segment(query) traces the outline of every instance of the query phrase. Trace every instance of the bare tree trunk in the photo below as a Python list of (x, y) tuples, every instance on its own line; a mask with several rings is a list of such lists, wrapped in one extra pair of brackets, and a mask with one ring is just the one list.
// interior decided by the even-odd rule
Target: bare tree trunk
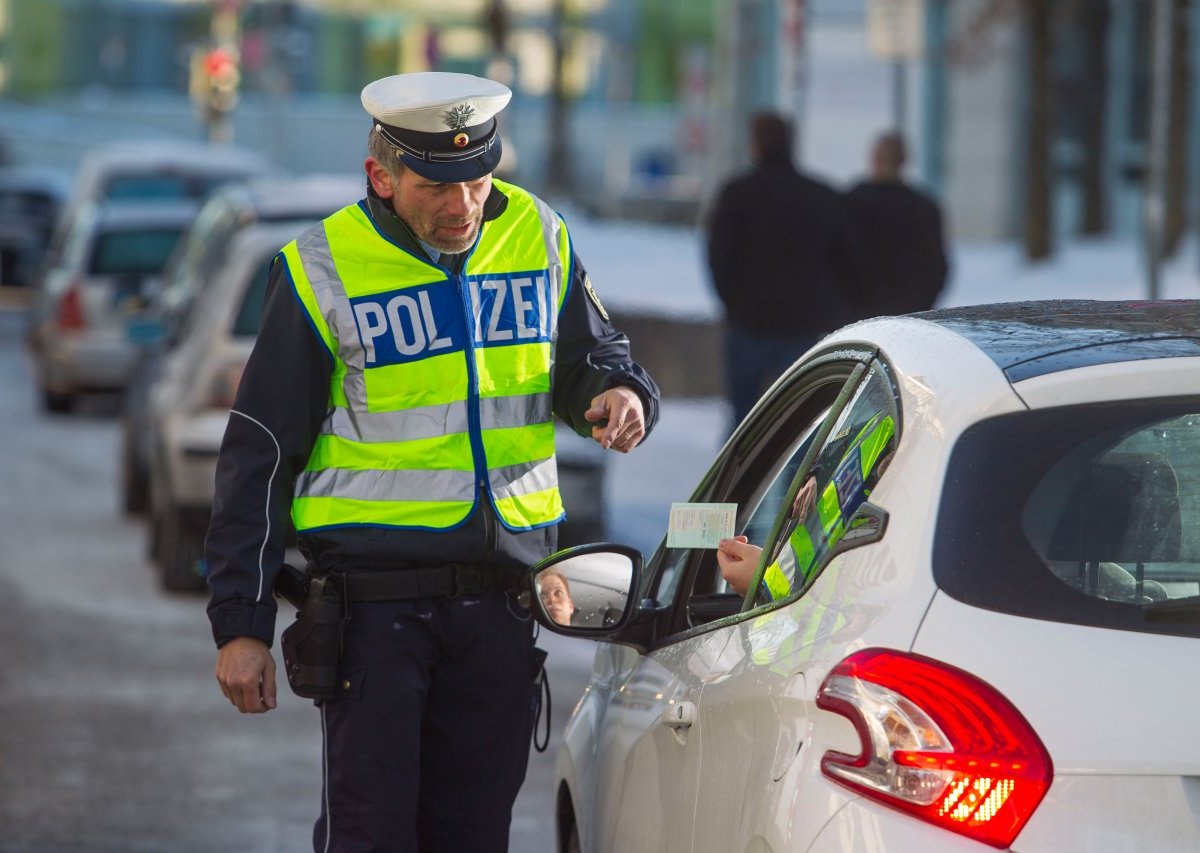
[(1082, 198), (1080, 233), (1084, 235), (1099, 235), (1108, 231), (1107, 200), (1104, 168), (1106, 156), (1106, 105), (1108, 94), (1108, 73), (1107, 50), (1111, 16), (1109, 0), (1091, 0), (1076, 7), (1080, 15), (1085, 49), (1082, 115), (1082, 158), (1080, 171)]
[(1191, 79), (1189, 57), (1190, 0), (1172, 0), (1172, 53), (1170, 71), (1171, 79), (1167, 149), (1165, 215), (1163, 251), (1166, 257), (1172, 256), (1178, 248), (1186, 225), (1186, 186), (1187, 182), (1189, 113)]
[(1051, 104), (1052, 99), (1050, 69), (1052, 0), (1023, 0), (1024, 16), (1029, 54), (1029, 72), (1027, 96), (1029, 111), (1027, 128), (1025, 210), (1023, 236), (1026, 255), (1032, 261), (1046, 259), (1052, 252), (1052, 178), (1051, 145), (1052, 137)]

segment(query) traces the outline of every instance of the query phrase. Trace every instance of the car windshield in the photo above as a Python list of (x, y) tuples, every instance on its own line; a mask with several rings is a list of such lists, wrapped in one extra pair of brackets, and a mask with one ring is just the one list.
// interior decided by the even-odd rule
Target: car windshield
[(1170, 601), (1200, 596), (1200, 404), (1147, 401), (1041, 410), (984, 421), (964, 434), (952, 456), (939, 521), (933, 566), (940, 586), (968, 603), (1033, 617), (1109, 627), (1200, 636), (1200, 610), (1182, 610), (1172, 624), (1147, 619), (1147, 613)]
[(268, 258), (256, 270), (244, 293), (234, 324), (233, 335), (238, 336), (252, 337), (257, 335), (263, 307), (269, 276), (270, 267)]
[(139, 230), (125, 230), (102, 233), (96, 240), (88, 270), (93, 275), (157, 274), (162, 270), (182, 232), (182, 227)]

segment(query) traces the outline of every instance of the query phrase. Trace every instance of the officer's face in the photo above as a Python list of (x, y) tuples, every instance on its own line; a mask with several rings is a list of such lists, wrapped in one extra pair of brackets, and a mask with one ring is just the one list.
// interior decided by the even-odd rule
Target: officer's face
[(574, 606), (563, 579), (556, 575), (551, 574), (543, 577), (539, 580), (539, 594), (544, 607), (548, 614), (555, 623), (568, 625), (574, 610)]
[(483, 204), (491, 189), (491, 175), (463, 183), (439, 183), (422, 177), (413, 171), (406, 169), (393, 179), (393, 203), (397, 214), (412, 230), (419, 239), (441, 252), (460, 253), (470, 248), (474, 243), (482, 223)]

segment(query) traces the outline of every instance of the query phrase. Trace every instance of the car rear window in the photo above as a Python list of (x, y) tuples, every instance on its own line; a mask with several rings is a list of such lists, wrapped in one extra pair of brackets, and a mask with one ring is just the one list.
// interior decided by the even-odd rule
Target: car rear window
[(1192, 398), (1057, 408), (1004, 416), (979, 423), (964, 433), (952, 452), (938, 518), (933, 558), (935, 579), (943, 590), (968, 604), (1028, 617), (1136, 631), (1200, 636), (1200, 400)]
[(115, 175), (107, 182), (101, 195), (104, 201), (120, 201), (124, 200), (147, 201), (199, 199), (217, 186), (236, 178), (235, 175), (221, 173), (211, 174), (190, 174), (174, 172), (168, 173)]
[(111, 231), (98, 235), (87, 270), (93, 275), (107, 275), (156, 274), (161, 272), (181, 235), (183, 228), (163, 228), (159, 229)]
[(270, 266), (269, 259), (258, 267), (244, 292), (243, 297), (234, 322), (233, 335), (251, 337), (256, 336), (258, 331), (269, 277)]

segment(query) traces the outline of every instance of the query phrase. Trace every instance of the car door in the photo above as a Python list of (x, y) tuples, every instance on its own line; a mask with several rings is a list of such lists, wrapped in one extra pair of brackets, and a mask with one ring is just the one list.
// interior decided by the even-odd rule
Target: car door
[[(899, 440), (898, 400), (885, 365), (877, 360), (854, 371), (817, 438), (815, 451), (798, 466), (769, 536), (757, 543), (765, 545), (758, 578), (769, 576), (772, 566), (794, 563), (787, 592), (775, 582), (759, 582), (747, 594), (746, 611), (736, 623), (717, 629), (729, 642), (713, 638), (724, 649), (719, 663), (726, 676), (711, 681), (704, 690), (695, 716), (705, 735), (702, 761), (707, 778), (699, 790), (695, 829), (696, 851), (752, 850), (756, 839), (772, 848), (801, 849), (825, 821), (815, 820), (803, 827), (804, 773), (787, 774), (806, 740), (814, 709), (809, 698), (816, 686), (805, 679), (815, 660), (840, 656), (856, 636), (854, 601), (812, 588), (821, 573), (837, 571), (838, 558), (853, 547), (878, 541), (884, 535), (886, 512), (868, 501)], [(804, 502), (805, 484), (812, 482), (811, 498)]]
[[(642, 656), (626, 648), (613, 651), (617, 661), (612, 697), (606, 707), (597, 750), (598, 782), (588, 849), (634, 851), (691, 851), (708, 847), (701, 828), (708, 820), (696, 807), (712, 795), (700, 781), (710, 776), (706, 757), (709, 753), (704, 712), (707, 692), (729, 681), (739, 655), (730, 656), (726, 648), (737, 634), (721, 627), (742, 620), (743, 599), (722, 582), (714, 551), (669, 549), (663, 544), (649, 564), (644, 596), (670, 608), (665, 639)], [(737, 502), (739, 527), (760, 537), (768, 535), (780, 511), (787, 491), (846, 382), (861, 362), (849, 361), (844, 354), (819, 359), (775, 394), (736, 433), (693, 495), (693, 502)]]

